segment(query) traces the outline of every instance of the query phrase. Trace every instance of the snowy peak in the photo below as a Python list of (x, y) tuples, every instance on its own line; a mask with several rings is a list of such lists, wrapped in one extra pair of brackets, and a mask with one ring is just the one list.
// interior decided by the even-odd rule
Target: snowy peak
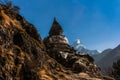
[(74, 41), (76, 42), (73, 43), (73, 45), (80, 45), (81, 43), (82, 42), (78, 39)]
[(79, 39), (75, 40), (76, 41), (72, 44), (72, 48), (73, 47), (76, 49), (81, 48), (85, 48), (85, 46), (81, 43), (80, 39)]
[(97, 50), (90, 50), (85, 47), (84, 44), (81, 43), (80, 39), (76, 39), (74, 43), (73, 42), (72, 46), (77, 52), (77, 53), (82, 54), (86, 54), (93, 55), (101, 53)]
[(75, 44), (81, 44), (81, 42), (78, 38), (74, 43)]

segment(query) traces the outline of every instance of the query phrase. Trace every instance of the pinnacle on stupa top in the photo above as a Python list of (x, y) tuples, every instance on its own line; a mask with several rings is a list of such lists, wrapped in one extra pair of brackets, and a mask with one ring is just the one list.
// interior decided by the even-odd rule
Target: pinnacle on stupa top
[(54, 17), (54, 20), (50, 30), (49, 33), (50, 36), (57, 35), (62, 35), (63, 30), (60, 24), (57, 22), (56, 17)]

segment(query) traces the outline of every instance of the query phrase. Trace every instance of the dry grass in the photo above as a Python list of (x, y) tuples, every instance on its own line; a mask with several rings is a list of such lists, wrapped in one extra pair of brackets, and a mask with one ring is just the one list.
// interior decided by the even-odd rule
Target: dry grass
[(41, 76), (42, 80), (53, 80), (53, 78), (47, 75), (45, 70), (43, 69), (44, 70), (40, 70), (38, 74), (39, 75)]
[(15, 19), (11, 19), (7, 14), (5, 14), (4, 10), (1, 10), (0, 15), (1, 15), (3, 19), (1, 23), (1, 25), (2, 25), (7, 28), (12, 27), (16, 27), (21, 30), (22, 30), (22, 26), (21, 26), (20, 22)]

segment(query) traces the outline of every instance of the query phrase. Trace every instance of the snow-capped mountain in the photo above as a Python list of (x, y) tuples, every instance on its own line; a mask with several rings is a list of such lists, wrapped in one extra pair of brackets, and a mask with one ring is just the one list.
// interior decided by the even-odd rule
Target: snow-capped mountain
[(93, 55), (101, 53), (97, 50), (90, 50), (85, 47), (78, 38), (76, 41), (75, 39), (75, 41), (72, 45), (72, 47), (76, 50), (78, 54), (86, 54)]

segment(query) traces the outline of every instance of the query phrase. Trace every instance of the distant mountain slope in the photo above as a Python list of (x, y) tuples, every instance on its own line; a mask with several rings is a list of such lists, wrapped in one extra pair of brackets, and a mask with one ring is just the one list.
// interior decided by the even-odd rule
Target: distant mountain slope
[(103, 57), (104, 57), (111, 51), (113, 50), (111, 49), (110, 48), (105, 50), (99, 54), (96, 54), (92, 56), (95, 60), (96, 65)]
[(95, 63), (103, 70), (101, 71), (105, 74), (107, 74), (108, 69), (112, 68), (113, 62), (116, 62), (119, 58), (120, 60), (120, 45), (117, 46), (117, 47), (113, 49), (109, 49), (102, 52), (102, 54), (104, 54), (102, 58), (97, 62)]

